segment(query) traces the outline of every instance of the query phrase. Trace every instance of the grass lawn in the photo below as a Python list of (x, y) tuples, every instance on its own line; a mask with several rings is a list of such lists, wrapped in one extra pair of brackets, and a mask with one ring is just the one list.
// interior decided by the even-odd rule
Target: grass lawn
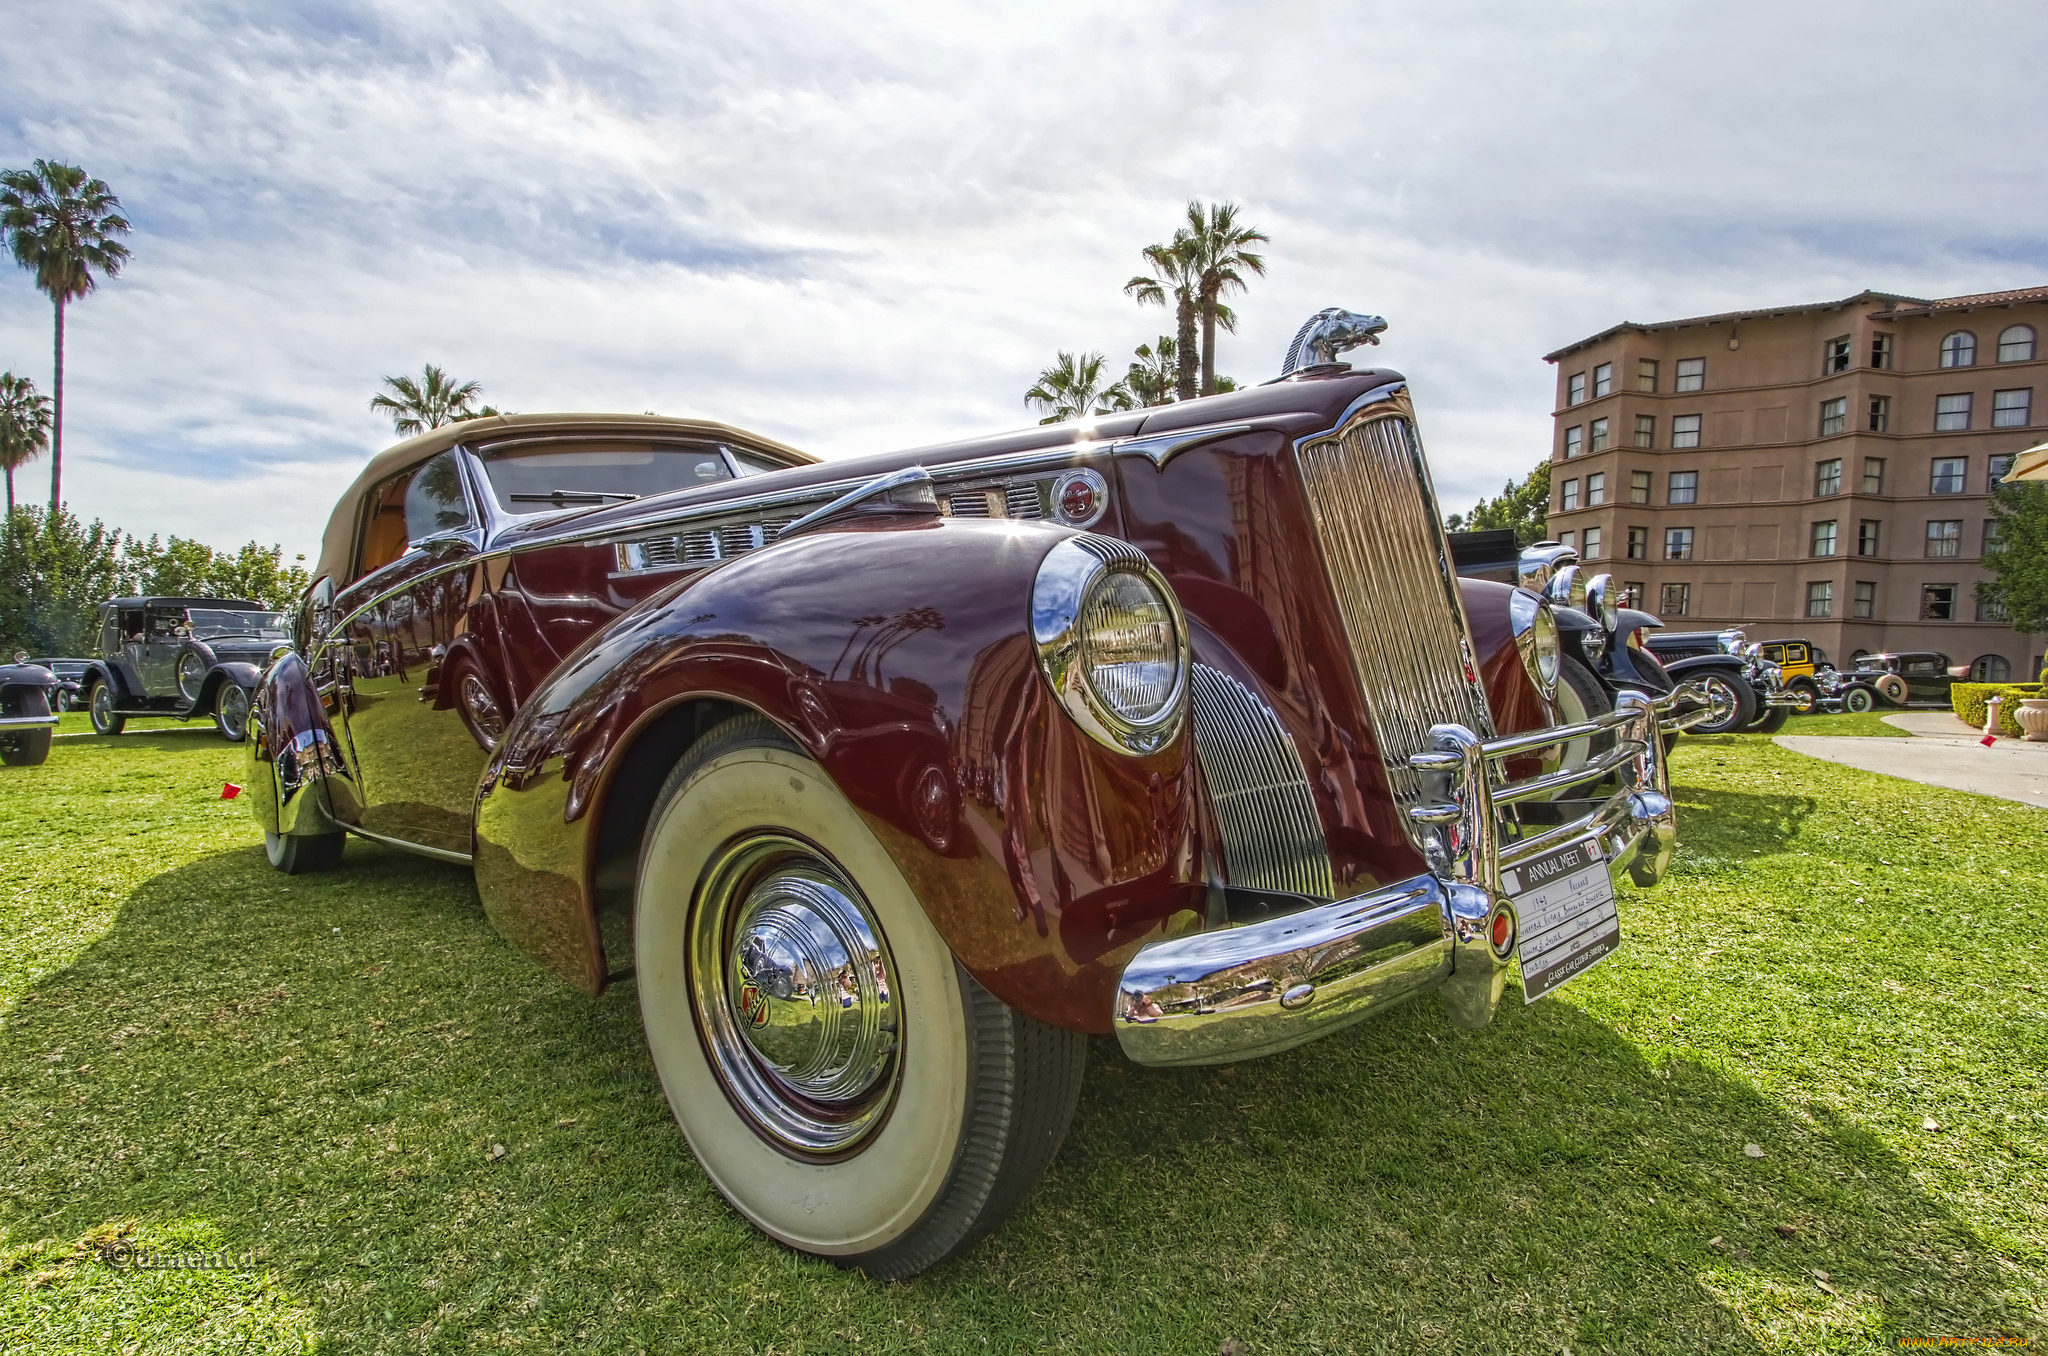
[[(1685, 739), (1676, 757), (1683, 845), (1673, 880), (1623, 899), (1624, 950), (1537, 1006), (1512, 989), (1491, 1029), (1463, 1034), (1426, 1001), (1291, 1054), (1219, 1070), (1144, 1071), (1096, 1040), (1080, 1115), (1044, 1187), (1007, 1227), (963, 1259), (907, 1284), (880, 1285), (783, 1251), (745, 1226), (708, 1187), (669, 1116), (642, 1044), (630, 983), (593, 1002), (533, 968), (490, 932), (464, 871), (352, 842), (343, 872), (293, 880), (270, 872), (246, 814), (216, 797), (241, 755), (215, 738), (169, 725), (113, 739), (61, 739), (48, 765), (0, 775), (0, 1352), (786, 1351), (1055, 1350), (1148, 1353), (1413, 1352), (1874, 1351), (1917, 1336), (2048, 1336), (2048, 1007), (2048, 812), (1894, 781), (1792, 755), (1757, 737)], [(223, 1270), (110, 1269), (100, 1247), (225, 1252)]]

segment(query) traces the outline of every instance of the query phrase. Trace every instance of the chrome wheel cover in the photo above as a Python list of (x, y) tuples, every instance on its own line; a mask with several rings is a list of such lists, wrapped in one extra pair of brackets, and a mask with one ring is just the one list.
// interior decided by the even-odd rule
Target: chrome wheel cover
[(493, 748), (504, 733), (505, 723), (502, 712), (479, 675), (472, 670), (464, 669), (458, 687), (458, 696), (473, 731), (487, 747)]
[(111, 723), (113, 712), (113, 700), (111, 690), (107, 683), (101, 682), (93, 687), (90, 699), (90, 718), (95, 730), (103, 733)]
[(884, 939), (859, 891), (839, 868), (809, 843), (777, 833), (743, 837), (713, 859), (706, 872), (690, 922), (690, 984), (699, 1032), (729, 1099), (763, 1138), (788, 1154), (809, 1158), (840, 1156), (852, 1150), (885, 1118), (899, 1077), (901, 1048), (893, 966)]
[(176, 665), (176, 681), (180, 693), (188, 703), (197, 702), (204, 679), (207, 667), (203, 659), (195, 652), (187, 651), (179, 656)]
[(1724, 726), (1733, 720), (1739, 708), (1739, 697), (1727, 679), (1719, 675), (1711, 674), (1702, 679), (1702, 690), (1707, 698), (1710, 711), (1710, 719), (1703, 724), (1714, 726)]
[(248, 691), (237, 684), (230, 682), (222, 686), (217, 702), (217, 719), (223, 729), (239, 733), (245, 730), (250, 705)]

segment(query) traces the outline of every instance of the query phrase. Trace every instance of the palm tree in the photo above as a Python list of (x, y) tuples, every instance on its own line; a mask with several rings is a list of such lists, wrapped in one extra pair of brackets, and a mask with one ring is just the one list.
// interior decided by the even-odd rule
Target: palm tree
[(1074, 419), (1084, 419), (1100, 413), (1132, 409), (1134, 403), (1131, 393), (1120, 383), (1102, 385), (1104, 355), (1098, 352), (1079, 355), (1060, 350), (1054, 365), (1041, 372), (1036, 384), (1024, 394), (1025, 403), (1046, 413), (1039, 423), (1052, 424)]
[(1160, 336), (1153, 345), (1141, 344), (1135, 350), (1136, 361), (1130, 364), (1123, 384), (1138, 405), (1149, 407), (1174, 402), (1178, 368), (1178, 343), (1172, 336)]
[(411, 437), (446, 424), (499, 413), (488, 405), (478, 408), (473, 403), (482, 392), (480, 383), (472, 381), (458, 383), (435, 364), (424, 365), (421, 379), (416, 381), (409, 376), (387, 376), (383, 380), (390, 393), (378, 393), (369, 401), (371, 409), (390, 413), (396, 432), (403, 437)]
[(36, 286), (52, 299), (55, 313), (55, 366), (51, 488), (52, 512), (61, 504), (61, 446), (64, 387), (65, 306), (97, 287), (96, 273), (117, 277), (131, 253), (117, 238), (130, 232), (130, 223), (118, 214), (119, 201), (102, 180), (88, 177), (79, 167), (38, 159), (31, 169), (0, 171), (0, 227), (18, 264), (33, 273)]
[(0, 373), (0, 464), (5, 470), (7, 512), (10, 518), (15, 508), (14, 471), (48, 446), (52, 421), (51, 400), (36, 391), (33, 382), (10, 373)]
[(1196, 305), (1201, 321), (1202, 338), (1201, 365), (1203, 395), (1215, 393), (1215, 332), (1220, 321), (1225, 329), (1234, 329), (1234, 317), (1225, 320), (1228, 310), (1220, 305), (1219, 298), (1227, 293), (1246, 290), (1246, 274), (1265, 274), (1264, 256), (1249, 252), (1248, 246), (1269, 242), (1268, 235), (1238, 221), (1238, 206), (1230, 203), (1203, 205), (1192, 200), (1187, 207), (1188, 225), (1176, 236), (1187, 240), (1187, 251), (1197, 280)]
[(1175, 311), (1177, 336), (1175, 346), (1178, 357), (1176, 395), (1179, 400), (1193, 399), (1197, 394), (1196, 339), (1197, 294), (1200, 277), (1186, 231), (1178, 232), (1170, 242), (1148, 246), (1141, 252), (1153, 271), (1151, 276), (1134, 276), (1123, 288), (1141, 304), (1167, 305), (1170, 296)]

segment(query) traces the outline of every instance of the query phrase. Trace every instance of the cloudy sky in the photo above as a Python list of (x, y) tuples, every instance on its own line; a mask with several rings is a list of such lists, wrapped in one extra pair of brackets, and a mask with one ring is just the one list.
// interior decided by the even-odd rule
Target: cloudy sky
[[(1378, 358), (1412, 377), (1443, 501), (1459, 508), (1545, 454), (1553, 374), (1541, 354), (1613, 323), (1885, 290), (1937, 296), (2048, 282), (2048, 197), (2036, 108), (2048, 10), (2036, 3), (1439, 3), (868, 5), (849, 3), (333, 3), (72, 0), (7, 6), (0, 55), (0, 166), (65, 158), (108, 180), (135, 225), (131, 270), (71, 312), (66, 489), (74, 508), (130, 529), (311, 550), (337, 491), (392, 433), (366, 406), (380, 376), (440, 362), (510, 409), (650, 410), (721, 418), (832, 457), (1028, 423), (1020, 395), (1057, 348), (1103, 349), (1120, 362), (1169, 323), (1119, 292), (1189, 197), (1234, 199), (1274, 242), (1219, 369), (1249, 381), (1273, 375), (1295, 326), (1329, 303), (1378, 312), (1393, 322)], [(23, 272), (0, 272), (0, 366), (48, 381), (50, 309)]]

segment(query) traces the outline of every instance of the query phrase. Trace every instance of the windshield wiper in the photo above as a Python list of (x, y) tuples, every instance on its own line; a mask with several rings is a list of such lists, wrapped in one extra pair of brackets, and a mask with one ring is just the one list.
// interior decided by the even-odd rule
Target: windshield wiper
[(632, 493), (565, 490), (557, 489), (542, 493), (513, 493), (507, 496), (513, 502), (600, 503), (610, 500), (630, 501), (639, 499), (640, 495)]

